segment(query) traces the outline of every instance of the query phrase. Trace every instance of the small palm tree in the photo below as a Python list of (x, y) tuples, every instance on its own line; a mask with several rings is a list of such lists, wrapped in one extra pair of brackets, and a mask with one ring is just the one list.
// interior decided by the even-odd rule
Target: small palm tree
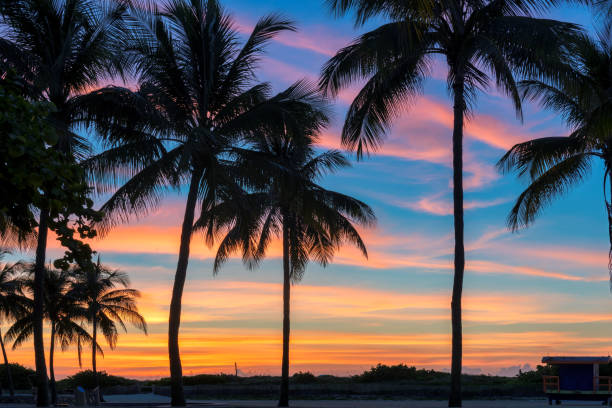
[[(122, 73), (124, 61), (119, 40), (123, 32), (122, 18), (125, 8), (124, 1), (86, 0), (0, 0), (0, 14), (5, 28), (0, 43), (0, 74), (4, 75), (9, 70), (14, 70), (20, 77), (24, 86), (23, 92), (32, 100), (50, 102), (55, 106), (55, 112), (48, 118), (58, 136), (57, 149), (78, 161), (88, 154), (90, 144), (85, 138), (74, 132), (86, 102), (90, 102), (93, 98), (81, 99), (79, 95), (87, 92), (101, 80)], [(49, 220), (49, 209), (40, 208), (38, 239), (36, 250), (36, 265), (34, 301), (34, 347), (38, 384), (37, 406), (48, 406), (48, 387), (43, 339), (43, 299), (47, 236)]]
[(220, 242), (215, 261), (215, 272), (232, 252), (243, 249), (243, 257), (252, 266), (263, 258), (270, 242), (276, 236), (282, 240), (283, 256), (283, 339), (282, 370), (279, 406), (287, 407), (289, 400), (290, 287), (301, 280), (309, 261), (313, 260), (324, 266), (328, 264), (344, 242), (354, 243), (367, 258), (367, 251), (365, 245), (353, 224), (372, 225), (376, 220), (371, 208), (357, 199), (326, 189), (317, 183), (323, 175), (350, 165), (339, 151), (333, 150), (317, 154), (315, 147), (320, 132), (328, 120), (319, 95), (303, 82), (298, 82), (285, 92), (309, 101), (296, 121), (299, 125), (292, 128), (284, 128), (284, 132), (251, 139), (254, 152), (245, 156), (241, 166), (259, 170), (258, 181), (249, 180), (249, 188), (257, 191), (238, 196), (233, 192), (228, 195), (228, 199), (215, 205), (198, 220), (195, 227), (205, 229), (208, 237), (213, 237), (225, 230), (225, 236)]
[(241, 151), (235, 148), (246, 136), (268, 132), (270, 127), (282, 126), (295, 108), (302, 105), (303, 101), (271, 96), (270, 84), (256, 82), (255, 71), (266, 44), (280, 32), (294, 29), (291, 22), (277, 15), (260, 18), (244, 45), (238, 41), (239, 35), (231, 18), (216, 0), (169, 0), (161, 6), (144, 2), (130, 11), (132, 37), (130, 48), (138, 78), (139, 90), (111, 87), (100, 90), (95, 96), (104, 99), (89, 111), (89, 117), (105, 137), (110, 149), (85, 163), (103, 191), (110, 184), (117, 188), (110, 199), (101, 207), (107, 219), (102, 228), (124, 221), (134, 214), (141, 215), (157, 205), (168, 190), (184, 185), (187, 196), (181, 232), (179, 252), (170, 306), (168, 343), (171, 381), (171, 402), (173, 406), (185, 405), (179, 345), (179, 335), (182, 295), (186, 279), (193, 225), (198, 205), (214, 201), (221, 185), (231, 185), (234, 181), (236, 167), (232, 165), (233, 159)]
[[(91, 336), (83, 326), (87, 319), (86, 309), (75, 298), (68, 295), (73, 283), (71, 271), (64, 271), (50, 268), (46, 268), (44, 300), (44, 316), (50, 325), (49, 370), (51, 397), (52, 404), (57, 404), (57, 396), (54, 366), (55, 347), (58, 343), (61, 350), (66, 351), (70, 345), (77, 345), (77, 350), (79, 366), (81, 366), (81, 344), (91, 344), (93, 340)], [(30, 300), (27, 313), (15, 321), (5, 335), (6, 341), (13, 342), (12, 348), (15, 349), (25, 343), (32, 336), (34, 323), (31, 312), (32, 304)], [(23, 290), (32, 295), (34, 287), (34, 265), (27, 265), (28, 276), (21, 279)]]
[(126, 322), (147, 334), (147, 326), (144, 318), (138, 311), (136, 299), (140, 297), (140, 291), (129, 288), (129, 279), (126, 273), (119, 270), (112, 270), (102, 265), (99, 258), (97, 263), (91, 263), (85, 268), (78, 268), (74, 270), (74, 281), (71, 289), (67, 292), (67, 296), (78, 301), (82, 308), (85, 316), (92, 328), (91, 338), (92, 368), (96, 380), (96, 384), (99, 391), (99, 377), (97, 371), (96, 361), (97, 353), (100, 348), (97, 342), (98, 329), (100, 330), (108, 345), (113, 350), (116, 346), (119, 334), (118, 327), (127, 332)]
[(604, 166), (603, 183), (605, 203), (608, 215), (610, 250), (609, 255), (609, 269), (612, 277), (612, 175), (612, 41), (611, 31), (602, 31), (597, 38), (583, 37), (573, 50), (573, 58), (568, 60), (569, 74), (546, 81), (525, 81), (521, 84), (524, 96), (561, 115), (571, 131), (568, 136), (548, 137), (533, 140), (515, 145), (503, 156), (497, 165), (504, 172), (515, 170), (521, 175), (529, 178), (530, 184), (519, 196), (508, 217), (508, 225), (513, 230), (530, 225), (547, 205), (579, 183), (589, 174), (594, 159), (601, 159)]
[(454, 222), (455, 247), (454, 254), (454, 280), (451, 306), (452, 328), (452, 350), (450, 406), (461, 406), (462, 333), (461, 302), (465, 261), (464, 238), (463, 177), (463, 133), (466, 114), (471, 113), (478, 90), (488, 90), (492, 82), (512, 99), (518, 116), (521, 117), (521, 102), (514, 75), (539, 77), (542, 73), (555, 71), (561, 64), (565, 45), (577, 29), (576, 25), (532, 17), (533, 13), (543, 9), (552, 3), (544, 0), (430, 0), (411, 2), (400, 0), (328, 0), (331, 9), (338, 14), (344, 14), (353, 8), (356, 18), (356, 24), (360, 25), (373, 18), (382, 17), (389, 22), (360, 36), (352, 43), (338, 52), (323, 68), (320, 85), (328, 94), (335, 95), (343, 88), (356, 81), (365, 80), (365, 84), (352, 103), (348, 111), (342, 133), (342, 141), (345, 146), (356, 151), (359, 157), (381, 145), (385, 133), (394, 119), (422, 93), (422, 84), (431, 71), (434, 56), (442, 56), (448, 65), (447, 82), (453, 101), (454, 122), (452, 139)]
[[(19, 278), (20, 264), (15, 264), (3, 263), (0, 273), (0, 322), (17, 319), (27, 313), (29, 300), (22, 294), (23, 281)], [(14, 387), (12, 375), (1, 331), (0, 329), (0, 346), (2, 351), (9, 384), (9, 392), (12, 398), (14, 395)], [(0, 263), (9, 252), (0, 248)]]

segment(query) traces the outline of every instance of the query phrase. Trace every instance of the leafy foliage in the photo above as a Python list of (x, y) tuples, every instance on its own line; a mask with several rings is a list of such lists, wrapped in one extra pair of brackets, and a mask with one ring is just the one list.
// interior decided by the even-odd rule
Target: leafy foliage
[[(96, 385), (96, 374), (91, 370), (83, 370), (71, 376), (69, 376), (57, 382), (57, 386), (59, 390), (74, 390), (77, 386), (81, 386), (87, 389), (93, 389)], [(137, 383), (139, 381), (118, 376), (110, 375), (105, 371), (101, 371), (97, 373), (99, 376), (99, 384), (103, 387), (109, 387), (119, 385), (132, 385)]]
[(90, 190), (85, 180), (83, 171), (78, 165), (54, 148), (58, 140), (56, 132), (48, 123), (48, 117), (54, 110), (52, 105), (45, 103), (30, 103), (20, 95), (14, 79), (10, 76), (0, 81), (0, 155), (3, 159), (0, 163), (0, 232), (0, 238), (21, 242), (34, 232), (37, 225), (35, 209), (45, 208), (49, 211), (51, 219), (49, 227), (58, 234), (58, 239), (66, 249), (65, 257), (57, 261), (57, 266), (66, 268), (68, 263), (89, 258), (93, 250), (88, 246), (79, 239), (92, 238), (97, 234), (89, 225), (101, 215), (92, 209), (93, 203), (88, 197)]
[[(16, 363), (11, 363), (9, 364), (14, 385), (16, 390), (30, 390), (32, 386), (31, 378), (35, 375), (35, 371), (20, 364)], [(6, 387), (8, 383), (8, 377), (6, 367), (3, 363), (0, 366), (0, 384)]]
[(291, 381), (296, 384), (309, 384), (317, 382), (317, 378), (315, 375), (308, 371), (304, 372), (300, 371), (295, 373), (291, 376)]
[(83, 317), (94, 327), (92, 337), (96, 342), (95, 333), (98, 327), (111, 349), (115, 348), (118, 338), (119, 328), (127, 332), (127, 322), (146, 333), (147, 333), (147, 326), (143, 317), (139, 314), (136, 299), (140, 297), (140, 292), (129, 287), (129, 279), (126, 273), (119, 270), (113, 270), (103, 266), (98, 258), (97, 264), (92, 263), (86, 267), (78, 267), (72, 271), (73, 275), (73, 283), (65, 296), (75, 299), (83, 309)]
[(546, 137), (514, 145), (498, 162), (499, 169), (504, 172), (516, 171), (520, 176), (528, 178), (530, 184), (519, 196), (508, 217), (508, 224), (511, 229), (516, 230), (530, 225), (551, 202), (584, 180), (589, 174), (594, 160), (601, 159), (604, 164), (603, 186), (609, 225), (610, 255), (609, 269), (612, 277), (612, 193), (612, 140), (609, 135), (612, 127), (612, 44), (610, 31), (603, 31), (595, 39), (585, 35), (574, 46), (572, 58), (568, 58), (563, 74), (542, 80), (529, 80), (521, 83), (522, 95), (560, 114), (570, 130), (567, 136)]
[(354, 380), (360, 382), (380, 382), (406, 380), (410, 380), (421, 381), (435, 379), (449, 379), (449, 374), (445, 373), (437, 372), (433, 370), (418, 369), (413, 366), (408, 366), (404, 364), (389, 366), (380, 363), (376, 366), (371, 368), (371, 369), (353, 377)]

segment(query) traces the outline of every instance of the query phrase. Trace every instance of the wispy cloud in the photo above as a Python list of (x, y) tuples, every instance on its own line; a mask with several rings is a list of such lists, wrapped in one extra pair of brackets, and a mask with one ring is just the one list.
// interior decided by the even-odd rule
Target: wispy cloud
[[(436, 215), (445, 216), (453, 214), (453, 207), (452, 198), (443, 193), (436, 193), (421, 198), (414, 202), (403, 202), (395, 201), (394, 203), (399, 206), (417, 211)], [(464, 203), (464, 210), (469, 211), (469, 210), (485, 208), (499, 205), (510, 201), (506, 198), (497, 198), (499, 199), (481, 200), (466, 200)]]

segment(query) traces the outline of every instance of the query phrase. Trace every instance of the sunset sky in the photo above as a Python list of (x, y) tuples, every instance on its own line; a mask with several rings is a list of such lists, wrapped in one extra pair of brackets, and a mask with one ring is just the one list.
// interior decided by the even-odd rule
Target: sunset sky
[[(344, 248), (327, 269), (311, 263), (301, 283), (293, 287), (291, 370), (344, 375), (358, 373), (378, 363), (415, 365), (420, 368), (448, 370), (450, 366), (450, 298), (452, 282), (451, 107), (446, 88), (444, 64), (435, 65), (423, 97), (396, 122), (381, 151), (322, 182), (325, 186), (358, 197), (373, 207), (379, 220), (375, 229), (362, 231), (371, 256), (365, 261), (354, 248)], [(465, 208), (467, 260), (464, 295), (464, 371), (511, 375), (538, 364), (543, 355), (609, 355), (612, 351), (612, 306), (607, 267), (608, 245), (601, 168), (597, 163), (589, 180), (547, 209), (532, 228), (513, 235), (504, 224), (511, 205), (526, 184), (513, 175), (501, 176), (493, 165), (512, 144), (537, 137), (565, 135), (566, 130), (556, 115), (526, 104), (524, 123), (517, 120), (508, 100), (493, 90), (479, 96), (476, 111), (465, 130)], [(268, 258), (257, 270), (247, 271), (238, 259), (228, 262), (216, 277), (212, 276), (211, 250), (206, 248), (200, 235), (194, 237), (184, 299), (181, 345), (184, 374), (232, 372), (235, 361), (243, 374), (280, 374), (282, 279), (279, 245), (273, 246)], [(129, 272), (133, 286), (144, 293), (139, 305), (151, 328), (148, 338), (134, 330), (120, 336), (117, 349), (98, 362), (98, 368), (117, 375), (145, 378), (168, 376), (166, 339), (168, 308), (176, 261), (184, 197), (171, 194), (154, 214), (118, 228), (93, 244), (106, 264)], [(334, 19), (321, 0), (293, 2), (278, 0), (227, 0), (222, 3), (234, 15), (239, 31), (246, 34), (260, 16), (276, 11), (298, 22), (299, 32), (283, 34), (272, 42), (259, 70), (259, 79), (271, 82), (277, 92), (301, 77), (316, 79), (323, 63), (365, 28), (354, 29), (351, 18)], [(343, 92), (335, 103), (334, 121), (321, 140), (322, 147), (338, 147), (343, 116), (356, 90)], [(552, 12), (553, 17), (577, 22), (591, 29), (591, 16), (585, 8), (565, 8)], [(55, 368), (60, 378), (78, 370), (75, 349), (58, 355)], [(10, 359), (31, 366), (35, 365), (30, 344), (8, 354)], [(52, 260), (62, 252), (54, 241), (49, 252)]]

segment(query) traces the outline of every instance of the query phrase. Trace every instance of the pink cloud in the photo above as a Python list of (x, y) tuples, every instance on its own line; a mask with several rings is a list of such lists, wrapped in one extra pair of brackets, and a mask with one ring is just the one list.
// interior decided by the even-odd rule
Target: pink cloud
[[(306, 50), (328, 57), (332, 57), (340, 49), (349, 44), (350, 39), (336, 33), (329, 32), (327, 28), (322, 26), (310, 26), (295, 32), (285, 32), (275, 37), (273, 41), (289, 47)], [(255, 25), (243, 20), (238, 20), (236, 27), (241, 34), (250, 35)]]
[[(453, 214), (453, 208), (452, 197), (443, 198), (443, 194), (438, 193), (424, 197), (415, 202), (397, 203), (401, 206), (421, 212), (444, 216)], [(499, 205), (508, 201), (508, 199), (500, 198), (501, 199), (483, 200), (466, 200), (464, 203), (464, 210), (468, 211), (474, 209), (485, 208)]]

